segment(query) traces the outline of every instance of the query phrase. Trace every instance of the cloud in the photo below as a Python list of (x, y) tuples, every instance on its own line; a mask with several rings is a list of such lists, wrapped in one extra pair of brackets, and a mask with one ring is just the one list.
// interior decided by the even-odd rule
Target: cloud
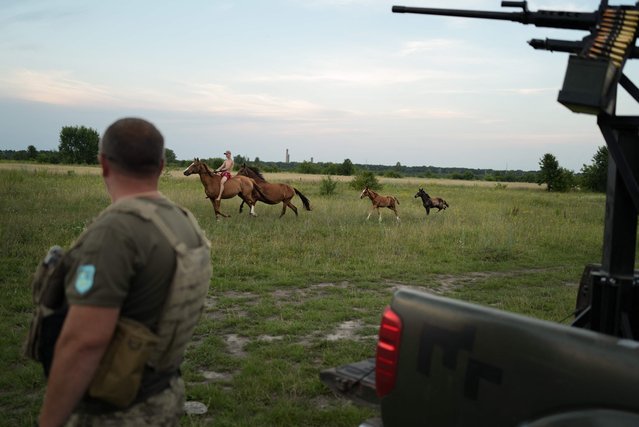
[(467, 119), (472, 117), (464, 112), (449, 109), (435, 108), (427, 109), (406, 108), (392, 111), (390, 115), (408, 119), (461, 119), (459, 118)]
[(402, 83), (411, 83), (445, 76), (446, 74), (431, 70), (405, 70), (393, 68), (376, 67), (351, 67), (345, 66), (333, 69), (330, 66), (321, 71), (317, 71), (281, 74), (268, 74), (246, 77), (243, 81), (253, 83), (282, 83), (289, 82), (312, 83), (327, 83), (345, 85), (347, 84), (356, 87), (362, 86), (379, 85), (387, 86)]
[(451, 51), (465, 44), (459, 40), (436, 38), (438, 39), (433, 39), (418, 41), (409, 41), (404, 43), (399, 53), (400, 56), (406, 56), (416, 54), (423, 54), (424, 52), (441, 51)]
[(350, 114), (345, 110), (332, 110), (302, 99), (272, 96), (266, 93), (238, 93), (224, 85), (205, 83), (185, 83), (175, 82), (160, 89), (137, 87), (133, 89), (124, 87), (115, 88), (105, 85), (101, 85), (74, 78), (70, 72), (56, 70), (48, 71), (19, 70), (4, 78), (0, 93), (3, 97), (19, 99), (49, 104), (71, 106), (109, 106), (131, 108), (143, 108), (179, 111), (206, 112), (217, 114), (244, 115), (259, 117), (276, 117), (292, 119)]
[(62, 105), (83, 105), (105, 103), (113, 103), (115, 99), (106, 87), (93, 84), (72, 78), (69, 72), (57, 71), (42, 72), (30, 70), (18, 70), (3, 79), (5, 88), (0, 90), (3, 96), (11, 97), (38, 102)]
[(190, 94), (179, 102), (178, 107), (185, 109), (193, 109), (201, 111), (208, 111), (213, 113), (250, 115), (260, 117), (276, 117), (299, 118), (325, 114), (329, 112), (324, 108), (311, 102), (300, 99), (295, 99), (279, 97), (264, 93), (238, 93), (223, 85), (206, 83), (191, 83), (184, 89)]

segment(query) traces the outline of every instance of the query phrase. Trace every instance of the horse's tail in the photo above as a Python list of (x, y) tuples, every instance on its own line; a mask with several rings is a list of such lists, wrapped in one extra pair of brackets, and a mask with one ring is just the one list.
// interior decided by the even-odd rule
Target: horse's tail
[(393, 198), (399, 206), (400, 202), (399, 201), (394, 195)]
[(309, 199), (305, 196), (298, 190), (295, 188), (293, 188), (295, 192), (300, 198), (301, 199), (305, 209), (308, 211), (309, 211), (313, 210), (311, 208)]

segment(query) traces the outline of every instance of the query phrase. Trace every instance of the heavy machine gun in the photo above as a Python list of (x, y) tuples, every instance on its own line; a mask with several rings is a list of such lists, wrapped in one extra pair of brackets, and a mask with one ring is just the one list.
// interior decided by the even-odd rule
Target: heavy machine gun
[(562, 89), (558, 93), (558, 101), (574, 112), (596, 115), (598, 124), (609, 150), (609, 163), (602, 259), (601, 264), (586, 265), (579, 288), (574, 326), (624, 338), (639, 340), (639, 274), (635, 269), (637, 238), (637, 218), (639, 210), (639, 116), (620, 116), (616, 114), (617, 86), (624, 88), (635, 101), (639, 102), (639, 89), (623, 71), (626, 60), (639, 57), (639, 49), (635, 46), (639, 21), (639, 4), (611, 6), (603, 0), (595, 12), (550, 11), (546, 10), (530, 11), (526, 1), (502, 1), (502, 6), (521, 8), (519, 12), (500, 12), (393, 6), (393, 12), (513, 21), (543, 27), (582, 30), (590, 32), (582, 40), (574, 41), (532, 39), (528, 42), (533, 48), (570, 53)]

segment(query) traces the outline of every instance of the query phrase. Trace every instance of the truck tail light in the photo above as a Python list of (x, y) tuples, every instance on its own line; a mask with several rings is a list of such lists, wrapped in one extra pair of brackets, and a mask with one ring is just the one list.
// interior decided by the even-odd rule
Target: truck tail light
[(376, 354), (376, 390), (378, 397), (382, 398), (394, 389), (396, 380), (399, 355), (400, 338), (402, 327), (402, 322), (398, 315), (388, 306), (384, 310), (381, 322)]

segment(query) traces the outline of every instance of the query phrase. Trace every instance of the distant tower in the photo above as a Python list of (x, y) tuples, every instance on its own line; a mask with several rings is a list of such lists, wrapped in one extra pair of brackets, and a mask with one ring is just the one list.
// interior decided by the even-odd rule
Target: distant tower
[(289, 151), (290, 150), (286, 149), (285, 163), (287, 163), (288, 164), (290, 160), (289, 155)]
[(310, 158), (310, 163), (313, 163), (313, 157)]

